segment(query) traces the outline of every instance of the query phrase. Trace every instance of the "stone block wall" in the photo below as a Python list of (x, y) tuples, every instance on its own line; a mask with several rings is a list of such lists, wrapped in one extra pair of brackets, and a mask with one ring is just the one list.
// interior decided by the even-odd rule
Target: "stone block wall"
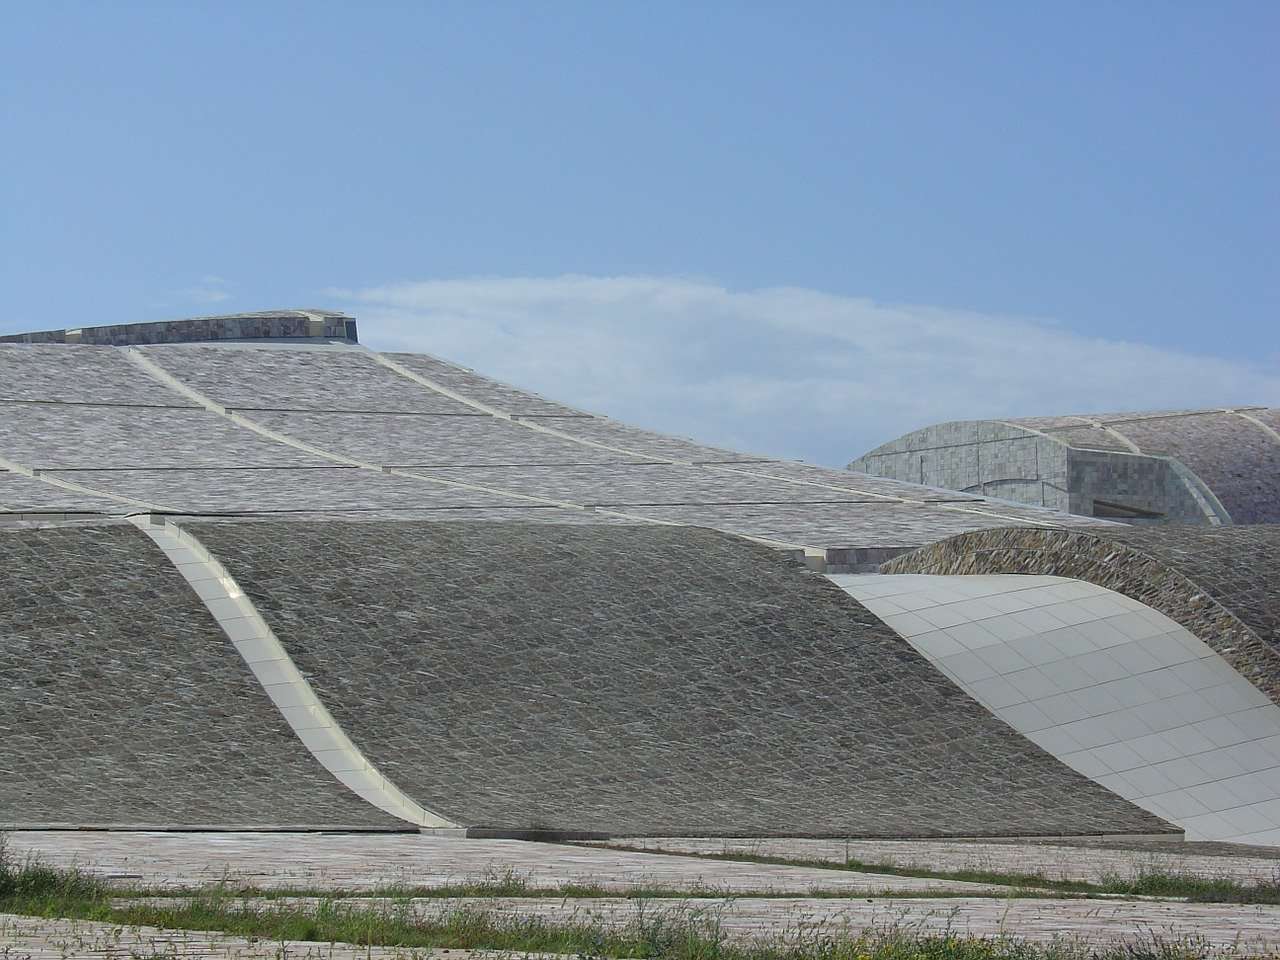
[(167, 321), (72, 328), (0, 336), (0, 343), (72, 343), (115, 346), (254, 339), (337, 339), (357, 342), (356, 319), (334, 312), (272, 311), (266, 312), (195, 318)]

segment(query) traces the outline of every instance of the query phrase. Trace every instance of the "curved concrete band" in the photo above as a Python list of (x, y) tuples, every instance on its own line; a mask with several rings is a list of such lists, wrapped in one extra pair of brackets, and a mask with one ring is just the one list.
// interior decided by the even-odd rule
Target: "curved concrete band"
[(1188, 629), (1136, 600), (1094, 584), (1053, 576), (1000, 575), (970, 576), (904, 574), (873, 576), (832, 575), (831, 579), (884, 620), (943, 673), (995, 715), (1076, 770), (1148, 810), (1186, 828), (1188, 839), (1280, 845), (1280, 708)]
[(370, 762), (335, 721), (260, 614), (225, 568), (188, 532), (169, 522), (158, 523), (148, 516), (131, 520), (157, 545), (200, 598), (303, 745), (342, 784), (374, 806), (413, 825), (432, 830), (458, 829), (459, 825), (429, 812), (406, 795)]

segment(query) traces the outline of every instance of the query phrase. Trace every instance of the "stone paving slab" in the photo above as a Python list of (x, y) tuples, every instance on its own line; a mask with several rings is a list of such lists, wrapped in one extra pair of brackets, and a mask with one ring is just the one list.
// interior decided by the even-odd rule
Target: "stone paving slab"
[(207, 958), (238, 958), (242, 960), (278, 960), (286, 956), (296, 960), (391, 960), (395, 958), (464, 960), (468, 958), (540, 958), (554, 955), (497, 951), (425, 949), (362, 946), (304, 941), (251, 940), (213, 932), (170, 930), (147, 926), (123, 926), (113, 923), (0, 914), (0, 956), (9, 960), (135, 960), (140, 957)]
[(782, 838), (750, 839), (688, 838), (616, 838), (607, 843), (675, 852), (760, 856), (843, 863), (852, 858), (862, 863), (947, 871), (978, 870), (1043, 874), (1046, 878), (1096, 882), (1111, 876), (1130, 878), (1146, 872), (1188, 873), (1207, 878), (1225, 877), (1247, 883), (1280, 878), (1280, 847), (1273, 855), (1212, 855), (1194, 852), (1197, 844), (1187, 844), (1188, 852), (1116, 847), (1111, 845), (1084, 846), (1073, 844), (956, 841), (824, 840)]
[(945, 890), (956, 892), (981, 892), (993, 889), (982, 885), (798, 867), (737, 863), (510, 840), (464, 840), (412, 834), (374, 835), (34, 831), (10, 833), (9, 844), (15, 856), (32, 854), (55, 866), (79, 865), (126, 885), (177, 888), (224, 882), (234, 885), (297, 889), (369, 890), (395, 883), (434, 887), (513, 872), (538, 887), (594, 883), (621, 890), (648, 887), (806, 893), (815, 888), (850, 892)]
[[(989, 897), (820, 899), (816, 898), (655, 899), (595, 898), (484, 898), (414, 899), (407, 906), (420, 919), (439, 917), (460, 909), (480, 911), (499, 916), (543, 919), (550, 922), (598, 923), (616, 928), (643, 919), (651, 922), (660, 916), (706, 922), (734, 941), (784, 937), (792, 941), (839, 935), (856, 935), (870, 929), (898, 928), (921, 934), (956, 934), (990, 938), (1004, 936), (1042, 943), (1066, 939), (1093, 946), (1127, 943), (1158, 937), (1166, 941), (1194, 940), (1217, 953), (1230, 948), (1233, 956), (1272, 956), (1280, 946), (1280, 907), (1226, 904), (1193, 904), (1176, 902), (1067, 899), (1021, 899)], [(316, 897), (282, 900), (246, 900), (257, 907), (310, 907), (325, 902)], [(388, 909), (405, 902), (383, 898), (362, 898), (345, 902), (352, 908)], [(172, 901), (156, 900), (158, 906)]]

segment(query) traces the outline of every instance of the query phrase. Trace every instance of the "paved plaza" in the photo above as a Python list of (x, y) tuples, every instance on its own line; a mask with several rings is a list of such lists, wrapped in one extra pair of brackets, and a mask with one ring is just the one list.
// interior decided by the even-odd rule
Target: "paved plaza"
[(706, 889), (724, 893), (755, 892), (806, 894), (813, 890), (859, 894), (933, 890), (980, 893), (994, 888), (976, 884), (812, 868), (714, 861), (689, 857), (651, 855), (567, 845), (503, 840), (458, 840), (411, 834), (152, 833), (51, 831), (11, 833), (9, 844), (16, 856), (36, 855), (46, 863), (87, 868), (122, 885), (161, 888), (190, 888), (216, 883), (235, 888), (262, 887), (342, 891), (368, 891), (393, 885), (436, 887), (513, 874), (540, 888), (572, 884), (595, 884), (621, 892), (643, 888)]
[(882, 865), (949, 872), (974, 870), (1043, 875), (1046, 879), (1097, 882), (1112, 878), (1128, 879), (1154, 872), (1228, 878), (1244, 882), (1268, 881), (1280, 877), (1280, 848), (1201, 843), (1155, 843), (1138, 841), (1122, 846), (1114, 842), (1014, 842), (887, 840), (835, 840), (784, 838), (619, 838), (603, 842), (613, 846), (707, 855), (738, 855), (843, 864), (850, 860), (873, 866)]
[[(12, 854), (56, 865), (75, 865), (108, 879), (116, 888), (263, 890), (297, 889), (299, 896), (264, 900), (251, 892), (241, 903), (264, 909), (310, 909), (324, 902), (316, 893), (330, 891), (352, 909), (403, 909), (405, 901), (372, 894), (392, 883), (423, 888), (505, 877), (524, 878), (533, 888), (595, 883), (618, 897), (422, 897), (406, 901), (413, 917), (427, 920), (461, 909), (499, 916), (621, 927), (642, 917), (713, 923), (728, 939), (809, 938), (897, 928), (919, 934), (946, 933), (987, 937), (1009, 936), (1044, 944), (1063, 937), (1094, 947), (1155, 936), (1170, 941), (1194, 940), (1206, 953), (1264, 957), (1280, 952), (1280, 906), (1185, 902), (1152, 898), (1011, 897), (1011, 888), (849, 871), (507, 840), (464, 840), (405, 834), (162, 833), (51, 831), (14, 833), (7, 838)], [(1268, 879), (1280, 859), (1216, 846), (1210, 852), (1134, 849), (1108, 844), (993, 842), (651, 839), (628, 842), (705, 853), (878, 860), (941, 870), (970, 868), (1038, 870), (1051, 877), (1093, 879), (1157, 868), (1247, 880)], [(220, 936), (6, 916), (0, 920), (0, 955), (7, 958), (169, 956), (212, 958), (278, 956), (259, 943)], [(290, 943), (287, 956), (356, 956), (350, 949)], [(182, 896), (159, 895), (145, 900), (117, 900), (117, 904), (181, 905)], [(409, 956), (409, 951), (359, 949), (361, 957)], [(661, 886), (666, 896), (625, 896)]]

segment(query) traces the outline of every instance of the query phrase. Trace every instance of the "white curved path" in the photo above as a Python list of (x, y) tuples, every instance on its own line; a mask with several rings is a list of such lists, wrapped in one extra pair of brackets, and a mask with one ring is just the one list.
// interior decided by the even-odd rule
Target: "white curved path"
[(300, 741), (333, 776), (362, 798), (385, 812), (425, 829), (462, 829), (458, 825), (421, 807), (380, 772), (354, 744), (325, 707), (276, 636), (228, 571), (196, 538), (173, 523), (146, 516), (130, 520), (157, 544), (206, 606)]

